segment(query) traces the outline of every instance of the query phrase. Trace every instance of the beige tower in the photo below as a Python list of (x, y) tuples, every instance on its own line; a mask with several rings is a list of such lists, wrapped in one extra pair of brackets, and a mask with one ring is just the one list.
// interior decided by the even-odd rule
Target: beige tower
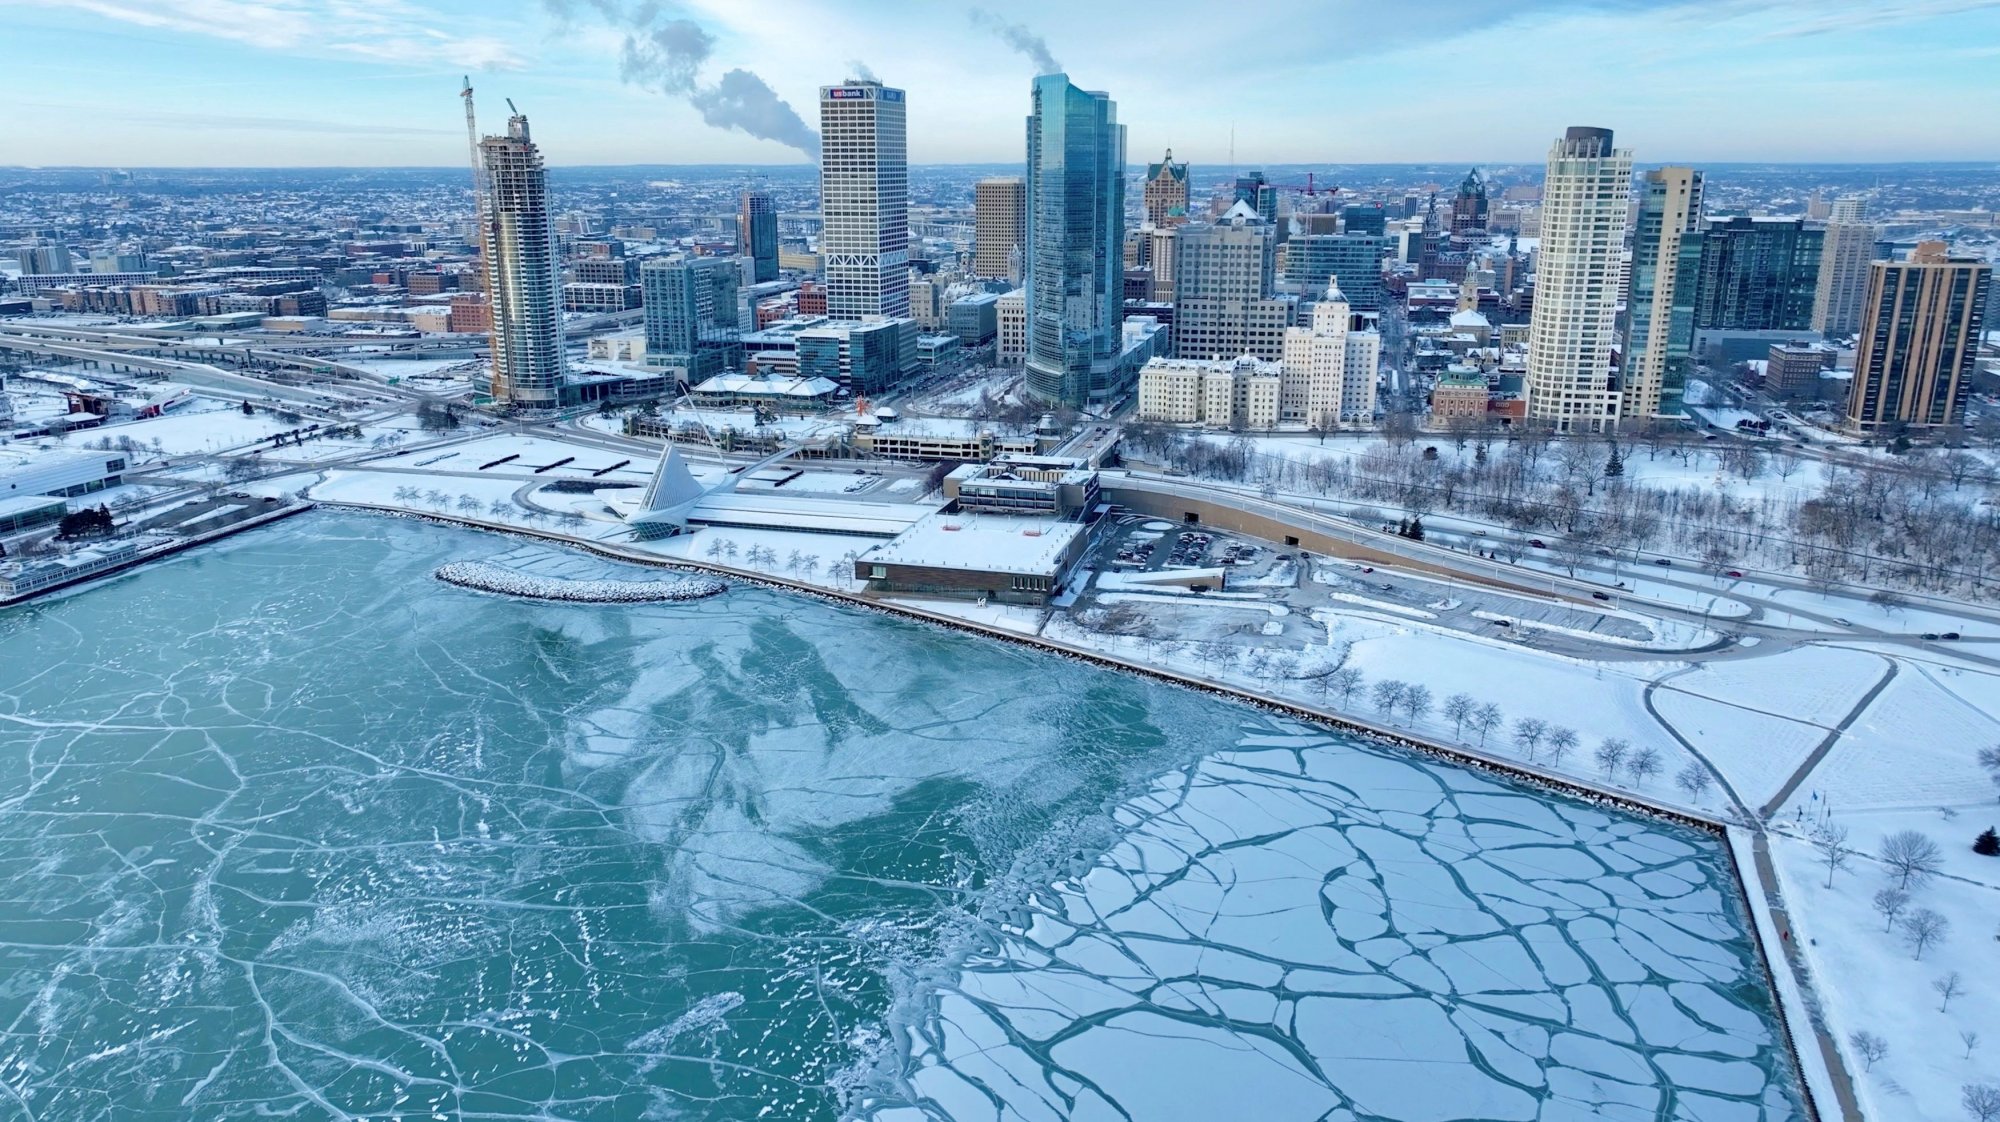
[(1862, 432), (1889, 432), (1954, 425), (1961, 419), (1974, 371), (1993, 268), (1978, 258), (1949, 256), (1943, 241), (1921, 242), (1906, 262), (1873, 261), (1848, 406), (1848, 425)]
[(1631, 193), (1632, 152), (1614, 148), (1610, 129), (1572, 126), (1550, 149), (1544, 187), (1533, 312), (1530, 329), (1526, 384), (1528, 415), (1562, 432), (1601, 432), (1616, 425), (1622, 400), (1612, 363), (1625, 220)]
[(1025, 239), (1026, 201), (1026, 182), (1022, 177), (994, 177), (980, 180), (975, 184), (975, 275), (984, 278), (1005, 278), (1018, 280), (1019, 252)]
[(1825, 235), (1811, 323), (1812, 329), (1826, 337), (1843, 338), (1859, 331), (1863, 310), (1867, 302), (1871, 263), (1874, 258), (1875, 228), (1865, 221), (1864, 200), (1857, 196), (1834, 201)]

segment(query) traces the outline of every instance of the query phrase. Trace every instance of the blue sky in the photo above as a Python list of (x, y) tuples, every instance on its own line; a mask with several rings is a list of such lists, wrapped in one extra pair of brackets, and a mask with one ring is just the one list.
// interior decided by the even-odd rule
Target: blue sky
[[(1018, 161), (1032, 61), (995, 30), (1006, 23), (1040, 39), (1079, 84), (1113, 94), (1136, 162), (1171, 144), (1177, 156), (1213, 165), (1226, 160), (1233, 128), (1237, 163), (1536, 160), (1567, 123), (1610, 125), (1642, 161), (2000, 159), (2000, 0), (1782, 0), (1558, 0), (1536, 3), (1444, 0), (1422, 7), (1369, 0), (1273, 0), (1239, 5), (1190, 0), (982, 0), (997, 16), (948, 0), (661, 0), (646, 23), (637, 0), (0, 0), (10, 119), (0, 138), (0, 164), (173, 165), (450, 165), (465, 159), (458, 76), (471, 72), (487, 127), (498, 128), (508, 96), (529, 113), (548, 160), (558, 164), (799, 162), (795, 148), (710, 124), (693, 103), (751, 71), (812, 124), (817, 87), (865, 68), (908, 90), (913, 162)], [(620, 52), (634, 24), (703, 45), (665, 80), (623, 81)]]

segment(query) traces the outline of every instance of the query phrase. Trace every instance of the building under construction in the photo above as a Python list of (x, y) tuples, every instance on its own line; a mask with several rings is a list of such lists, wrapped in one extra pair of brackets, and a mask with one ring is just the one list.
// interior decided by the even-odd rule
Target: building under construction
[(463, 89), (479, 212), (478, 219), (491, 320), (492, 402), (529, 410), (555, 409), (561, 404), (565, 378), (556, 246), (549, 215), (545, 169), (525, 115), (512, 111), (505, 135), (478, 137), (469, 80)]

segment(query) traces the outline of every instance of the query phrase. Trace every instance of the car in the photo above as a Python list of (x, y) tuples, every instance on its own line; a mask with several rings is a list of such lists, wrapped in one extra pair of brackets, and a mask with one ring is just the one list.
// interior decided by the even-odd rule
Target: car
[(1379, 588), (1384, 591), (1392, 591), (1394, 586), (1390, 583), (1386, 583), (1379, 584)]
[(1607, 601), (1610, 599), (1609, 594), (1601, 591), (1595, 591), (1591, 593), (1593, 599)]
[(1365, 574), (1372, 574), (1375, 570), (1370, 566), (1362, 566), (1361, 571)]
[(1923, 633), (1921, 637), (1923, 640), (1930, 641), (1937, 641), (1941, 637), (1939, 633)]
[(1512, 623), (1511, 619), (1497, 619), (1492, 621), (1495, 625), (1495, 626), (1504, 628), (1511, 627)]
[(1656, 558), (1653, 563), (1658, 566), (1671, 566), (1672, 562), (1668, 559), (1664, 558)]
[(1541, 549), (1547, 548), (1546, 544), (1542, 539), (1529, 539), (1528, 545), (1532, 548)]
[(1736, 579), (1740, 579), (1744, 577), (1744, 573), (1739, 570), (1732, 569), (1727, 571), (1723, 574), (1729, 578)]
[(1945, 640), (1955, 641), (1960, 639), (1960, 633), (1955, 631), (1947, 631), (1942, 634), (1941, 638)]

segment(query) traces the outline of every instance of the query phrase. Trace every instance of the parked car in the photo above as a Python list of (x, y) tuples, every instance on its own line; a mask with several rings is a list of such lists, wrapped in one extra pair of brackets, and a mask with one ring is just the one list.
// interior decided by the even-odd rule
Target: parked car
[(1923, 633), (1921, 638), (1927, 641), (1937, 641), (1940, 637), (1939, 633)]
[(1595, 591), (1591, 594), (1594, 599), (1608, 601), (1610, 598), (1609, 594), (1601, 591)]
[(1744, 577), (1744, 573), (1739, 570), (1732, 569), (1726, 571), (1724, 575), (1729, 578), (1736, 579), (1740, 579)]
[(1532, 548), (1541, 549), (1547, 548), (1545, 543), (1542, 539), (1529, 539), (1528, 545)]
[(1955, 641), (1960, 638), (1960, 633), (1955, 631), (1942, 632), (1942, 638), (1946, 640)]
[(1669, 559), (1663, 558), (1656, 558), (1653, 563), (1658, 566), (1668, 567), (1672, 565), (1672, 563)]

